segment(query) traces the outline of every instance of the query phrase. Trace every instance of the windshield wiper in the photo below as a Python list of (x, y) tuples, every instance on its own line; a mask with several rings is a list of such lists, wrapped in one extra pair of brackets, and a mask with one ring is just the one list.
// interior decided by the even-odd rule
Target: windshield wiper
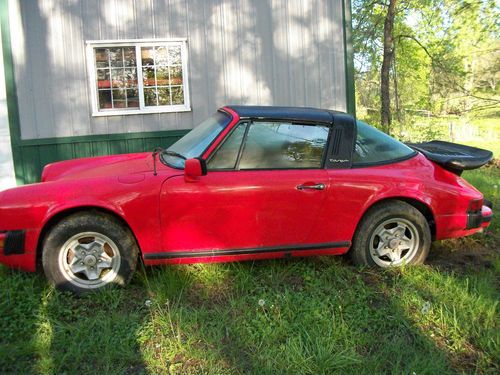
[(158, 147), (156, 148), (155, 148), (152, 155), (153, 159), (154, 172), (153, 175), (156, 176), (157, 174), (156, 163), (157, 155), (160, 154), (164, 154), (180, 158), (186, 161), (186, 157), (179, 153), (161, 148), (162, 147)]

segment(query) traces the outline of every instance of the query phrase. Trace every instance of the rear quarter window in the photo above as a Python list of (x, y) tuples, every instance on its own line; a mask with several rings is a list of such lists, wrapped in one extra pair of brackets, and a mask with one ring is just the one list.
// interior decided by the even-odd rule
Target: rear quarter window
[(392, 162), (396, 162), (416, 155), (416, 152), (409, 147), (375, 128), (361, 121), (357, 121), (357, 134), (353, 159), (353, 166), (366, 166), (380, 164), (386, 164)]

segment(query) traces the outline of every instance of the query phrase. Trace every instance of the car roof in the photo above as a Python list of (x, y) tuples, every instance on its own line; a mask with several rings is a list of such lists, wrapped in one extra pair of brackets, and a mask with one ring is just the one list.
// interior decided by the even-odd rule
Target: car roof
[(238, 114), (240, 118), (245, 118), (276, 119), (294, 121), (308, 121), (332, 123), (335, 115), (341, 114), (345, 116), (345, 112), (305, 107), (293, 107), (271, 106), (253, 106), (233, 105), (229, 105), (224, 107), (232, 110)]

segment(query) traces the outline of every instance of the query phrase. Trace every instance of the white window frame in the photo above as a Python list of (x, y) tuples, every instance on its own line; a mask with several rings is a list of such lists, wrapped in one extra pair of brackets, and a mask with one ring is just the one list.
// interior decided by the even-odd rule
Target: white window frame
[[(183, 38), (177, 38), (175, 39), (138, 39), (116, 40), (90, 40), (86, 41), (86, 53), (87, 65), (92, 105), (92, 116), (108, 116), (159, 113), (184, 112), (191, 111), (189, 89), (188, 66), (187, 39)], [(125, 46), (134, 46), (136, 51), (136, 63), (139, 98), (139, 108), (126, 109), (128, 108), (99, 110), (98, 101), (96, 69), (96, 65), (94, 53), (94, 48), (115, 47), (123, 47)], [(164, 46), (171, 43), (175, 43), (181, 46), (182, 77), (183, 79), (184, 104), (180, 105), (154, 106), (146, 107), (144, 103), (144, 90), (142, 70), (142, 66), (141, 47), (147, 47)]]

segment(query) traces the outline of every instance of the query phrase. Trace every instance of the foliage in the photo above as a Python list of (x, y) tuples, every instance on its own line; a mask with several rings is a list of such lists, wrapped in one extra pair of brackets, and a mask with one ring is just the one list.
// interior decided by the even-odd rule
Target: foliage
[[(394, 31), (395, 57), (391, 68), (392, 82), (392, 109), (398, 122), (405, 123), (416, 113), (430, 113), (434, 115), (468, 114), (472, 111), (493, 110), (500, 116), (500, 90), (498, 83), (500, 76), (500, 12), (496, 0), (408, 0), (398, 2), (396, 13)], [(388, 4), (387, 0), (353, 0), (353, 17), (357, 106), (360, 117), (370, 116), (377, 124), (380, 105), (380, 74), (382, 55), (383, 24)]]

